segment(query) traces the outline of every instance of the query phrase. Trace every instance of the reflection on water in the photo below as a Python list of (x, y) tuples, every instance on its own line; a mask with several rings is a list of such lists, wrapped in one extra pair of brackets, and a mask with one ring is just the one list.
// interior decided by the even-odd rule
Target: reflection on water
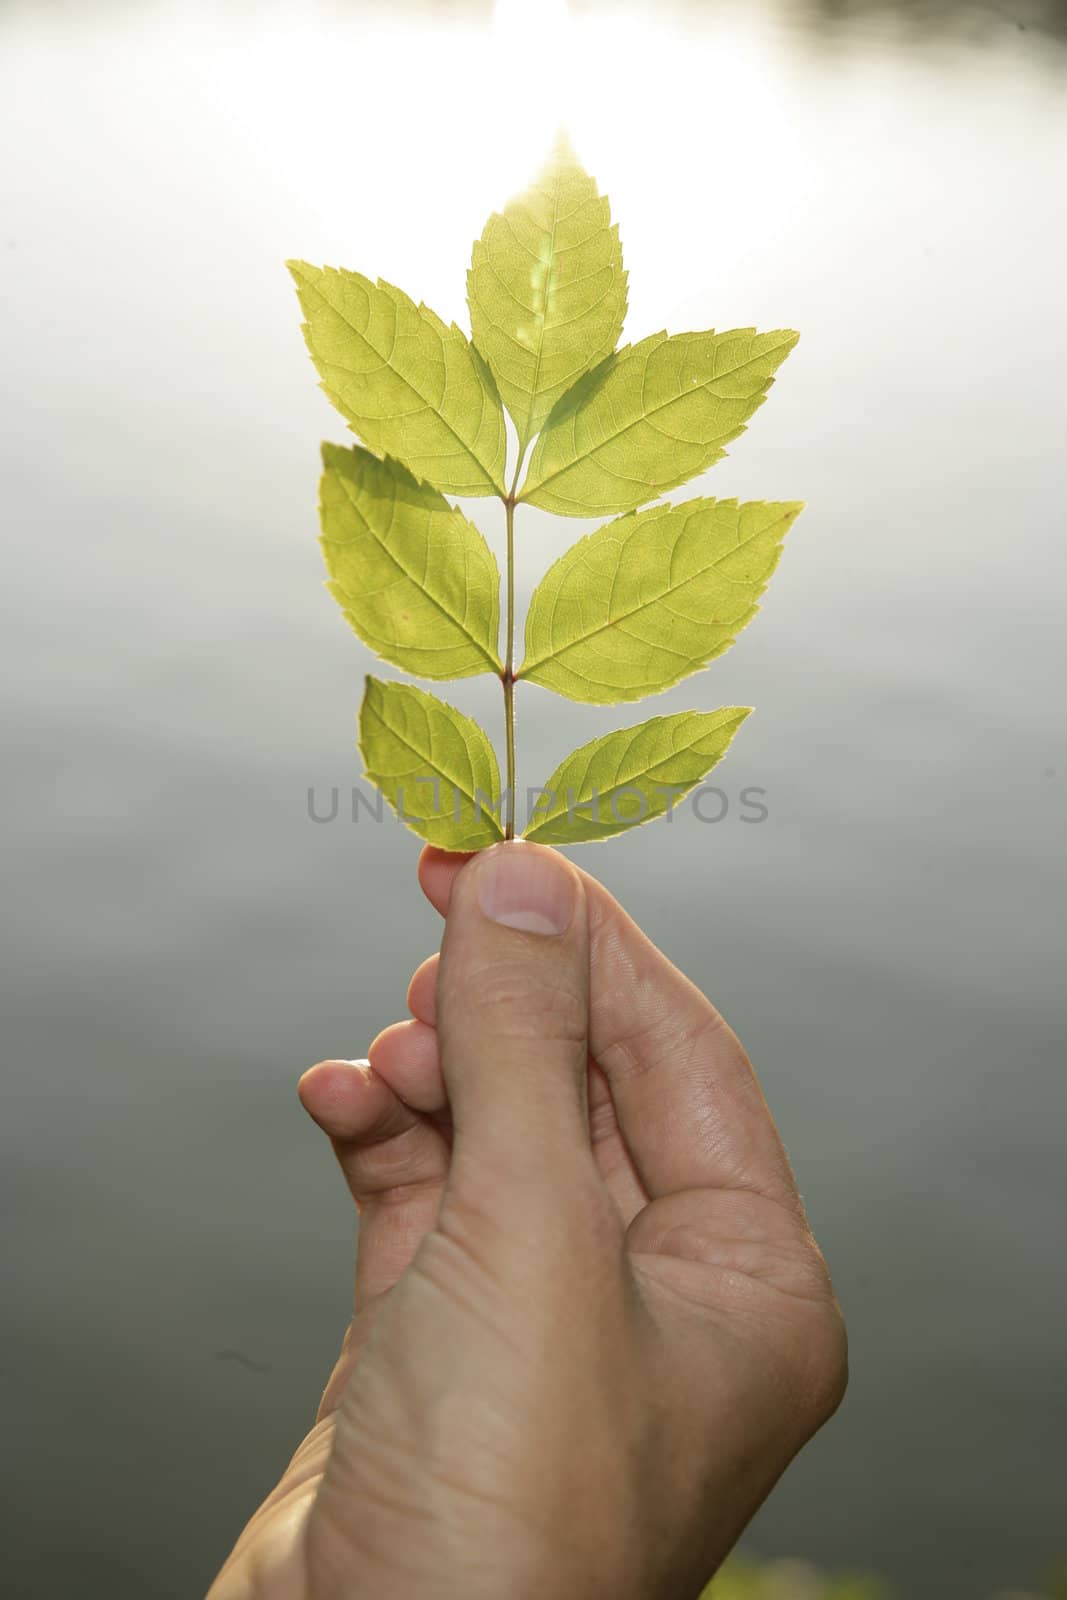
[[(914, 39), (948, 33), (957, 37), (995, 44), (1005, 28), (1060, 37), (1067, 35), (1067, 3), (1063, 0), (778, 0), (772, 9), (779, 21), (809, 30), (825, 27), (842, 31), (890, 28)], [(674, 13), (697, 26), (722, 7), (709, 8), (702, 0), (660, 0), (657, 11)], [(641, 10), (643, 0), (602, 0), (573, 0), (572, 9), (577, 12), (606, 13), (634, 7)]]
[[(398, 828), (309, 821), (306, 788), (354, 782), (353, 716), (367, 659), (324, 596), (313, 534), (317, 441), (344, 431), (315, 389), (280, 260), (293, 253), (382, 271), (460, 317), (465, 251), (523, 138), (461, 97), (477, 34), (355, 8), (177, 11), (102, 5), (0, 11), (0, 117), (8, 153), (0, 242), (7, 382), (0, 440), (5, 506), (6, 931), (8, 1100), (2, 1155), (17, 1212), (4, 1404), (17, 1434), (5, 1566), (13, 1594), (193, 1595), (308, 1418), (346, 1316), (352, 1226), (332, 1171), (292, 1092), (297, 1069), (326, 1053), (356, 1054), (402, 1007), (407, 975), (437, 937), (411, 881), (415, 844)], [(729, 656), (655, 708), (755, 703), (721, 783), (767, 789), (766, 823), (679, 821), (582, 855), (735, 1022), (759, 1064), (851, 1318), (855, 1377), (846, 1409), (780, 1488), (752, 1533), (755, 1548), (886, 1571), (913, 1600), (962, 1600), (1032, 1578), (1062, 1545), (1054, 1498), (1063, 1470), (1059, 1250), (1063, 1109), (1062, 389), (1067, 81), (1049, 40), (1005, 23), (979, 51), (958, 43), (923, 51), (862, 28), (841, 53), (747, 12), (745, 23), (649, 26), (640, 61), (609, 52), (593, 115), (575, 110), (577, 142), (612, 192), (632, 275), (631, 336), (663, 325), (796, 324), (805, 336), (769, 403), (706, 485), (711, 492), (808, 500), (762, 617)], [(527, 690), (520, 708), (520, 781), (534, 782), (610, 717)], [(530, 512), (519, 531), (522, 596), (579, 525), (561, 530)], [(451, 698), (499, 727), (494, 685), (466, 682)], [(660, 83), (657, 115), (638, 115), (641, 69)]]

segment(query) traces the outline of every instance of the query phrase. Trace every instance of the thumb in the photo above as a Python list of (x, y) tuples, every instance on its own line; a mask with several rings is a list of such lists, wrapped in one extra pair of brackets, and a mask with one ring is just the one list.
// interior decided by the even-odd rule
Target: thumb
[(479, 853), (458, 874), (449, 906), (438, 974), (437, 1017), (442, 1069), (452, 1110), (454, 1141), (449, 1189), (494, 1186), (494, 1203), (506, 1208), (508, 1195), (536, 1183), (567, 1181), (559, 1168), (591, 1167), (586, 1098), (588, 1047), (589, 966), (587, 914), (583, 884), (577, 871), (555, 851), (534, 844), (508, 842)]

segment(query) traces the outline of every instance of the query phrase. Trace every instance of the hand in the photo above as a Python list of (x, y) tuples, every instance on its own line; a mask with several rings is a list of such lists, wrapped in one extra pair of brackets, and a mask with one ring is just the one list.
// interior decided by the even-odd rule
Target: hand
[(441, 954), (417, 969), (408, 996), (415, 1020), (386, 1030), (365, 1063), (323, 1062), (301, 1080), (302, 1101), (333, 1141), (361, 1217), (354, 1318), (313, 1429), (219, 1575), (210, 1600), (452, 1600), (683, 1600), (698, 1593), (795, 1453), (838, 1405), (845, 1383), (844, 1330), (825, 1265), (806, 1225), (795, 1181), (742, 1046), (703, 996), (644, 937), (602, 887), (551, 850), (507, 843), (470, 859), (424, 850), (419, 881), (447, 920)]

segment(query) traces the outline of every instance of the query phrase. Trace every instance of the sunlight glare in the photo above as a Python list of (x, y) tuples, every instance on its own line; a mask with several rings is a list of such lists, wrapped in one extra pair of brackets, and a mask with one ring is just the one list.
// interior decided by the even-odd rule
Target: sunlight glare
[(565, 0), (497, 0), (491, 20), (334, 17), (328, 28), (292, 13), (254, 35), (234, 32), (233, 55), (205, 48), (198, 59), (212, 62), (216, 106), (254, 142), (254, 157), (292, 196), (285, 252), (358, 268), (409, 285), (446, 316), (465, 319), (462, 263), (486, 216), (532, 180), (561, 127), (611, 200), (625, 234), (631, 293), (627, 333), (637, 337), (686, 311), (686, 302), (713, 277), (721, 283), (724, 260), (745, 272), (782, 238), (804, 200), (804, 176), (790, 128), (790, 89), (778, 40), (735, 15), (686, 23), (669, 14), (634, 11), (570, 13)]

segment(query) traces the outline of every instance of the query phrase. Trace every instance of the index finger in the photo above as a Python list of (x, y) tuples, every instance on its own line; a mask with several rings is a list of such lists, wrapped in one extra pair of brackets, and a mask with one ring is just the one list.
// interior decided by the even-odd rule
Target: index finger
[[(650, 1197), (703, 1187), (751, 1189), (800, 1210), (794, 1176), (754, 1071), (738, 1039), (706, 997), (659, 951), (598, 881), (582, 871), (589, 917), (590, 951), (590, 1052), (609, 1082), (619, 1124), (638, 1173)], [(420, 856), (418, 874), (424, 893), (441, 915), (447, 911), (453, 883), (467, 856), (450, 855), (427, 845)]]

